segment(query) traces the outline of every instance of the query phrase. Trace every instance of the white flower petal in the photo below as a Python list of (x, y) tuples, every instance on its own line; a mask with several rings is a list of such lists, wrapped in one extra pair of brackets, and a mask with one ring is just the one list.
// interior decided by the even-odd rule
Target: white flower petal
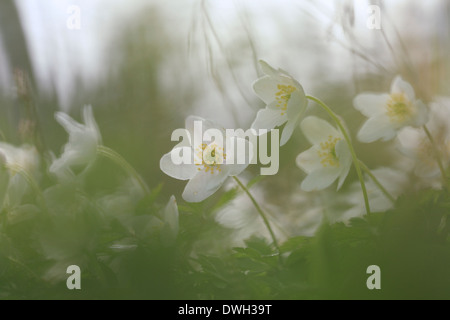
[(185, 163), (177, 164), (173, 163), (171, 154), (174, 153), (179, 154), (181, 148), (175, 148), (170, 152), (166, 154), (161, 158), (160, 163), (160, 169), (166, 174), (176, 179), (183, 180), (188, 180), (193, 178), (197, 174), (198, 170), (194, 163), (190, 164), (183, 164)]
[(339, 190), (342, 186), (345, 180), (349, 173), (352, 163), (352, 158), (351, 153), (347, 145), (346, 141), (342, 140), (337, 143), (335, 147), (336, 153), (336, 155), (339, 161), (339, 165), (341, 169), (339, 177), (338, 185), (337, 190)]
[(7, 191), (10, 178), (8, 171), (5, 167), (6, 163), (7, 164), (6, 160), (6, 156), (0, 151), (0, 210), (2, 210), (5, 197)]
[(80, 165), (88, 166), (94, 161), (97, 155), (97, 148), (101, 141), (101, 136), (94, 118), (91, 106), (85, 106), (83, 110), (83, 116), (85, 124), (78, 123), (65, 113), (57, 112), (55, 115), (56, 120), (60, 123), (69, 134), (69, 140), (64, 147), (63, 153), (60, 158), (55, 160), (50, 167), (49, 170), (55, 174), (67, 171), (71, 166)]
[(320, 161), (321, 161), (318, 148), (316, 146), (312, 146), (311, 148), (303, 152), (297, 156), (296, 162), (297, 166), (307, 173), (309, 173), (308, 174), (312, 172), (320, 169), (324, 167), (323, 166)]
[(168, 225), (170, 234), (170, 240), (174, 240), (176, 237), (179, 231), (179, 213), (177, 203), (175, 198), (176, 197), (172, 195), (164, 210), (164, 217), (163, 217), (166, 224)]
[(397, 138), (399, 143), (397, 148), (400, 152), (406, 156), (411, 158), (415, 158), (419, 157), (419, 152), (420, 146), (425, 144), (429, 144), (429, 142), (423, 130), (423, 129), (414, 128), (410, 127), (406, 127), (398, 133)]
[[(419, 161), (416, 165), (416, 167), (414, 171), (415, 175), (422, 178), (431, 178), (440, 175), (440, 170), (436, 162), (423, 161)], [(431, 159), (429, 160), (433, 160), (435, 159)]]
[(296, 118), (293, 119), (288, 121), (283, 129), (280, 141), (280, 146), (282, 146), (286, 144), (292, 136), (293, 132), (298, 124), (299, 121), (301, 116), (299, 113)]
[(396, 131), (390, 122), (389, 118), (385, 115), (380, 115), (373, 117), (369, 118), (364, 124), (358, 133), (357, 137), (361, 142), (368, 143), (373, 142), (379, 139), (386, 141), (393, 139), (396, 135)]
[[(224, 130), (220, 125), (215, 122), (214, 121), (205, 119), (197, 116), (191, 116), (193, 115), (186, 117), (185, 123), (185, 127), (189, 132), (191, 135), (191, 139), (194, 139), (194, 136), (197, 135), (203, 139), (203, 133), (208, 130), (211, 129), (215, 129)], [(201, 122), (202, 126), (201, 127), (202, 132), (198, 131), (199, 132), (194, 132), (195, 125), (194, 127), (195, 122)]]
[(418, 127), (425, 125), (428, 122), (429, 118), (429, 111), (425, 104), (421, 101), (417, 100), (414, 105), (416, 112), (412, 125)]
[(415, 95), (414, 90), (410, 84), (402, 79), (401, 76), (396, 76), (391, 85), (391, 93), (404, 93), (409, 100), (409, 101), (414, 102), (415, 100)]
[(88, 105), (83, 108), (83, 118), (84, 122), (89, 129), (92, 133), (97, 139), (98, 143), (101, 144), (101, 138), (100, 131), (94, 117), (93, 110), (91, 105)]
[(281, 125), (287, 121), (287, 115), (281, 115), (280, 111), (267, 108), (258, 111), (256, 118), (252, 124), (251, 128), (255, 130), (265, 129), (269, 130)]
[[(234, 155), (233, 159), (230, 159), (230, 153), (227, 153), (226, 164), (225, 162), (224, 167), (227, 167), (228, 172), (229, 176), (236, 176), (243, 172), (247, 168), (251, 161), (253, 156), (258, 156), (253, 154), (253, 146), (248, 140), (234, 137), (235, 138), (230, 138), (234, 141), (231, 143), (235, 146), (243, 147), (245, 150), (239, 149), (237, 151), (238, 153)], [(232, 160), (233, 164), (230, 164)]]
[(201, 171), (196, 174), (187, 184), (182, 196), (185, 201), (190, 202), (200, 202), (206, 199), (217, 191), (228, 177), (228, 170), (224, 169), (220, 171), (215, 171), (213, 175), (209, 172)]
[(299, 87), (297, 90), (292, 93), (287, 106), (287, 111), (288, 119), (293, 119), (295, 118), (302, 113), (303, 113), (306, 108), (307, 104), (307, 101), (303, 88)]
[(310, 143), (314, 145), (319, 144), (324, 141), (328, 140), (329, 136), (336, 137), (341, 137), (342, 135), (330, 124), (326, 121), (314, 116), (309, 116), (302, 121), (300, 125), (304, 134)]
[(274, 78), (267, 76), (265, 76), (255, 81), (253, 85), (253, 88), (255, 92), (262, 101), (267, 105), (275, 101), (275, 97), (276, 93), (280, 90), (277, 87), (278, 83), (274, 80)]
[(315, 191), (324, 189), (331, 185), (339, 176), (340, 172), (340, 167), (325, 167), (318, 170), (311, 172), (303, 181), (301, 185), (301, 189), (308, 192), (311, 191)]
[(76, 121), (64, 112), (56, 112), (55, 114), (55, 118), (60, 125), (70, 134), (75, 132), (79, 132), (84, 130), (84, 126)]
[(278, 75), (279, 75), (280, 72), (272, 67), (267, 62), (263, 60), (259, 60), (259, 63), (262, 70), (264, 74), (268, 75), (269, 76), (274, 77)]
[(353, 103), (355, 108), (361, 112), (364, 116), (369, 117), (375, 116), (380, 114), (385, 113), (386, 109), (387, 103), (390, 98), (389, 94), (380, 94), (365, 93), (355, 96)]

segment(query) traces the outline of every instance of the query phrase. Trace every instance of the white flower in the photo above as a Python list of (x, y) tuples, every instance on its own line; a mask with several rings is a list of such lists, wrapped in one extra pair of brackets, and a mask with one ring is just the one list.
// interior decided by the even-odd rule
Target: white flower
[(281, 136), (280, 145), (284, 145), (290, 138), (294, 130), (301, 118), (301, 116), (307, 105), (307, 100), (302, 86), (286, 72), (280, 69), (276, 70), (261, 59), (260, 64), (265, 75), (256, 81), (253, 86), (255, 92), (266, 104), (266, 108), (259, 111), (251, 127), (256, 130), (265, 129), (269, 130), (281, 126), (286, 123)]
[(421, 101), (416, 99), (414, 91), (411, 85), (403, 80), (399, 75), (392, 81), (390, 94), (384, 94), (362, 93), (355, 97), (354, 102), (354, 107), (364, 115), (369, 118), (362, 127), (358, 134), (358, 139), (362, 142), (368, 143), (381, 139), (385, 141), (393, 139), (399, 130), (408, 126), (419, 127), (423, 125), (427, 122), (428, 118), (427, 108)]
[[(418, 177), (425, 178), (431, 178), (439, 176), (440, 172), (436, 157), (435, 150), (423, 129), (407, 128), (398, 134), (398, 139), (400, 143), (399, 150), (405, 155), (415, 160), (415, 173)], [(436, 149), (445, 169), (448, 168), (450, 161), (450, 98), (441, 98), (436, 98), (436, 101), (430, 104), (430, 119), (426, 125), (430, 132), (436, 144)]]
[(62, 125), (69, 135), (69, 141), (64, 147), (63, 154), (53, 162), (49, 169), (53, 173), (58, 174), (56, 175), (64, 174), (75, 166), (86, 166), (92, 163), (95, 158), (96, 158), (98, 145), (101, 144), (101, 136), (97, 124), (96, 124), (91, 106), (85, 106), (83, 110), (83, 119), (85, 124), (81, 124), (77, 122), (64, 112), (57, 112), (55, 116), (56, 120)]
[(8, 172), (9, 176), (8, 183), (5, 175), (3, 180), (1, 188), (7, 188), (7, 192), (8, 206), (13, 207), (19, 205), (23, 196), (30, 187), (29, 184), (23, 176), (17, 173), (17, 169), (23, 170), (32, 177), (37, 177), (40, 162), (38, 153), (35, 147), (26, 145), (18, 147), (12, 145), (4, 142), (0, 142), (0, 154), (2, 154), (2, 161), (5, 166), (9, 168)]
[(136, 248), (138, 244), (137, 240), (144, 240), (152, 239), (153, 236), (158, 235), (163, 245), (169, 246), (174, 244), (178, 235), (179, 229), (179, 213), (177, 203), (175, 197), (171, 196), (165, 208), (155, 215), (139, 215), (137, 216), (131, 215), (127, 217), (120, 217), (120, 220), (123, 225), (134, 237), (121, 239), (109, 247), (117, 251), (123, 251), (132, 250)]
[(13, 166), (17, 166), (24, 170), (30, 174), (34, 174), (37, 172), (39, 165), (39, 156), (36, 148), (28, 145), (24, 145), (20, 147), (14, 146), (5, 142), (0, 142), (0, 153), (2, 154), (7, 165)]
[[(396, 199), (404, 192), (408, 182), (408, 178), (405, 172), (395, 169), (382, 167), (372, 171), (372, 173), (385, 188), (394, 199)], [(383, 212), (392, 208), (394, 205), (380, 189), (376, 185), (371, 178), (366, 176), (365, 180), (370, 206), (372, 212)], [(340, 217), (340, 220), (347, 220), (354, 217), (359, 217), (366, 214), (364, 200), (360, 197), (361, 189), (359, 182), (354, 182), (350, 188), (350, 192), (346, 198), (348, 203), (353, 206)]]
[(309, 149), (300, 154), (297, 158), (297, 165), (308, 174), (300, 186), (305, 191), (321, 190), (331, 185), (335, 180), (339, 178), (338, 189), (341, 187), (349, 172), (352, 163), (351, 154), (345, 141), (341, 133), (332, 126), (326, 121), (313, 116), (309, 116), (302, 121), (301, 126), (303, 132), (306, 137), (313, 146)]
[[(194, 122), (201, 122), (204, 131), (211, 129), (225, 130), (213, 122), (197, 117), (190, 116), (186, 120), (186, 128), (191, 137), (200, 137), (199, 142), (194, 138), (189, 141), (184, 147), (177, 147), (162, 157), (160, 163), (161, 170), (168, 175), (176, 179), (189, 181), (182, 195), (183, 199), (189, 202), (201, 202), (216, 192), (228, 177), (238, 175), (248, 166), (249, 160), (243, 164), (239, 164), (235, 157), (231, 158), (227, 153), (226, 146), (228, 145), (227, 141), (209, 141), (208, 137), (205, 141), (202, 132), (194, 132)], [(180, 154), (180, 152), (190, 152), (192, 160), (188, 163), (175, 164), (172, 160), (172, 154)], [(250, 150), (248, 141), (241, 138), (233, 137), (227, 137), (223, 136), (227, 139), (233, 140), (233, 145), (241, 144), (246, 146), (246, 150)], [(241, 157), (238, 153), (236, 157)]]
[(177, 204), (175, 196), (172, 195), (170, 199), (162, 213), (161, 220), (162, 218), (163, 225), (160, 236), (162, 241), (164, 245), (169, 245), (174, 243), (178, 235), (179, 229), (179, 213)]

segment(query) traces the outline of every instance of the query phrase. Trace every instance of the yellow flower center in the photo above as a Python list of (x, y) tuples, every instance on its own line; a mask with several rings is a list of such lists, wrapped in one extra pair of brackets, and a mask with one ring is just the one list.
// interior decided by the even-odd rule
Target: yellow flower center
[(284, 115), (287, 109), (287, 106), (292, 94), (295, 90), (297, 90), (294, 86), (288, 85), (283, 85), (279, 84), (278, 83), (277, 88), (279, 90), (276, 94), (277, 107), (281, 109), (282, 112), (281, 115)]
[(414, 111), (412, 105), (411, 101), (408, 100), (404, 93), (394, 93), (390, 95), (390, 98), (387, 104), (387, 114), (393, 122), (401, 123), (409, 119), (412, 115)]
[(330, 135), (327, 141), (323, 142), (320, 143), (320, 149), (318, 152), (319, 156), (321, 159), (320, 163), (325, 167), (330, 166), (339, 166), (339, 160), (337, 157), (335, 148), (337, 143), (337, 142), (341, 140), (342, 139), (338, 137), (334, 137)]
[(218, 145), (214, 143), (209, 145), (203, 143), (197, 150), (198, 157), (202, 159), (202, 164), (195, 164), (200, 167), (198, 167), (198, 171), (202, 171), (209, 172), (213, 175), (215, 171), (220, 172), (221, 170), (221, 166), (226, 158), (226, 154), (223, 149), (223, 148), (218, 146)]

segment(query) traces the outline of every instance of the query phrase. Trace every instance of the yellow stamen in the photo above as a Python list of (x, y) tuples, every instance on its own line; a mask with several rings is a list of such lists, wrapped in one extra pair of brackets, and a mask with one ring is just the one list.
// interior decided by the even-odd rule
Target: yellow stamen
[(414, 112), (412, 105), (412, 102), (408, 100), (404, 93), (394, 93), (390, 95), (390, 98), (387, 104), (387, 114), (390, 118), (392, 122), (402, 123), (411, 118)]
[(335, 147), (337, 143), (337, 142), (341, 140), (342, 139), (338, 137), (334, 137), (330, 135), (327, 141), (323, 142), (320, 143), (320, 148), (322, 149), (318, 151), (319, 156), (321, 159), (320, 163), (325, 167), (330, 166), (339, 166), (339, 160), (337, 157)]
[(287, 106), (292, 94), (295, 90), (297, 90), (294, 86), (288, 85), (284, 85), (278, 84), (277, 87), (279, 91), (276, 94), (277, 108), (280, 108), (282, 112), (281, 115), (284, 115), (287, 109)]
[(224, 152), (223, 148), (213, 143), (212, 145), (202, 144), (197, 150), (197, 154), (200, 159), (202, 159), (202, 163), (195, 165), (199, 166), (198, 171), (205, 171), (206, 173), (210, 172), (212, 175), (216, 172), (221, 172), (221, 166), (226, 158), (226, 154)]

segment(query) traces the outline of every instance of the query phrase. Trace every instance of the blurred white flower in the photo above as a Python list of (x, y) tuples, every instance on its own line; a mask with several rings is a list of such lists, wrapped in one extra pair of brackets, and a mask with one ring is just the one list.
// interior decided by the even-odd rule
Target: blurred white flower
[(363, 125), (358, 134), (358, 139), (362, 142), (368, 143), (373, 142), (379, 139), (386, 141), (393, 139), (399, 130), (407, 126), (419, 127), (425, 124), (428, 119), (428, 114), (426, 106), (419, 100), (416, 99), (414, 91), (411, 85), (403, 80), (399, 75), (392, 81), (390, 94), (385, 93), (381, 94), (367, 93), (363, 93), (356, 96), (354, 100), (354, 107), (364, 115), (369, 118)]
[(18, 147), (12, 145), (4, 142), (0, 142), (0, 151), (3, 155), (7, 165), (14, 166), (18, 166), (25, 171), (30, 174), (36, 174), (40, 163), (38, 153), (35, 147), (25, 145)]
[(56, 120), (62, 125), (69, 135), (69, 141), (64, 147), (63, 153), (58, 159), (54, 160), (49, 169), (51, 172), (59, 176), (67, 174), (75, 166), (86, 166), (92, 163), (96, 157), (97, 153), (97, 148), (101, 143), (101, 136), (93, 114), (92, 107), (90, 106), (85, 106), (83, 110), (83, 116), (84, 124), (78, 123), (68, 115), (62, 112), (57, 112), (55, 116)]
[[(394, 199), (396, 199), (404, 192), (408, 185), (409, 181), (407, 174), (405, 172), (391, 168), (382, 167), (371, 171), (372, 173), (385, 188)], [(356, 182), (351, 185), (350, 190), (346, 198), (346, 202), (351, 205), (350, 209), (345, 211), (343, 215), (338, 219), (346, 221), (354, 217), (361, 217), (366, 213), (364, 201), (360, 196), (361, 190), (359, 182)], [(394, 205), (376, 185), (370, 177), (366, 176), (365, 180), (370, 206), (372, 212), (383, 212), (392, 208)]]
[(97, 199), (96, 204), (105, 213), (103, 217), (109, 221), (112, 219), (118, 219), (119, 221), (133, 214), (137, 205), (142, 198), (141, 190), (134, 180), (130, 178), (122, 182), (115, 192), (103, 195)]
[(154, 235), (158, 235), (163, 245), (168, 246), (173, 245), (175, 242), (179, 232), (179, 213), (177, 203), (175, 197), (172, 195), (164, 209), (160, 211), (157, 215), (150, 214), (135, 216), (120, 217), (120, 221), (133, 237), (123, 239), (114, 243), (110, 248), (121, 251), (135, 249), (137, 245), (136, 239), (143, 241), (150, 238)]
[(35, 147), (25, 145), (18, 147), (12, 145), (4, 142), (0, 142), (0, 154), (2, 154), (2, 161), (7, 169), (9, 180), (3, 175), (2, 188), (8, 188), (4, 190), (7, 195), (8, 205), (12, 207), (19, 205), (23, 196), (30, 188), (29, 184), (26, 180), (18, 171), (22, 170), (32, 177), (37, 178), (38, 176), (40, 162), (38, 153)]
[(160, 236), (163, 244), (169, 245), (174, 243), (178, 235), (179, 231), (179, 213), (177, 203), (175, 198), (176, 197), (172, 195), (164, 210), (162, 211), (161, 215), (161, 219), (163, 224)]
[(348, 174), (352, 163), (351, 154), (345, 141), (341, 133), (326, 121), (313, 116), (309, 116), (302, 121), (301, 126), (303, 132), (306, 137), (313, 146), (309, 149), (300, 154), (297, 158), (297, 164), (301, 169), (307, 173), (307, 177), (302, 181), (301, 188), (305, 191), (309, 191), (320, 190), (328, 187), (337, 179), (339, 179), (338, 186), (339, 190)]
[(0, 209), (3, 209), (2, 208), (7, 191), (10, 177), (6, 165), (7, 164), (5, 155), (0, 151)]
[[(435, 149), (423, 129), (407, 128), (398, 134), (399, 145), (399, 149), (402, 153), (410, 158), (415, 160), (415, 173), (418, 177), (425, 178), (431, 178), (438, 177), (440, 172), (436, 157)], [(448, 168), (450, 161), (450, 98), (439, 97), (430, 106), (430, 119), (426, 125), (435, 141), (438, 154), (442, 161), (445, 170)]]
[[(228, 229), (233, 230), (229, 237), (225, 242), (227, 246), (232, 247), (245, 245), (245, 240), (253, 236), (263, 237), (271, 242), (272, 238), (258, 212), (249, 198), (244, 192), (240, 192), (235, 198), (226, 205), (220, 208), (216, 214), (215, 219), (219, 224)], [(279, 208), (267, 203), (263, 188), (256, 185), (250, 190), (258, 203), (264, 204), (264, 208), (266, 212), (279, 211)], [(278, 240), (282, 240), (286, 237), (281, 231), (278, 219), (279, 215), (275, 218), (273, 215), (267, 214), (266, 216)], [(230, 183), (224, 188), (230, 189), (236, 185)], [(223, 246), (225, 238), (220, 238), (221, 243), (216, 245)], [(206, 247), (207, 245), (212, 240), (207, 240)], [(245, 183), (245, 178), (243, 182)]]
[(301, 116), (307, 105), (307, 100), (302, 86), (286, 72), (280, 69), (276, 70), (264, 61), (260, 60), (260, 65), (265, 75), (257, 80), (253, 85), (254, 91), (265, 103), (266, 107), (258, 112), (256, 118), (252, 124), (251, 128), (256, 130), (263, 129), (269, 130), (282, 125), (286, 123), (281, 136), (280, 145), (283, 146), (290, 138), (295, 128), (301, 119)]
[[(231, 139), (235, 141), (229, 145), (245, 145), (246, 150), (250, 150), (248, 141), (242, 138), (226, 136), (224, 130), (214, 122), (197, 117), (190, 116), (186, 120), (186, 127), (191, 137), (199, 136), (202, 139), (197, 146), (193, 143), (197, 143), (193, 137), (187, 147), (177, 147), (162, 157), (160, 163), (161, 170), (168, 175), (176, 179), (189, 181), (182, 195), (183, 199), (189, 202), (201, 202), (216, 192), (229, 176), (238, 176), (248, 165), (250, 161), (244, 161), (244, 164), (238, 164), (237, 159), (232, 159), (227, 153), (226, 147), (228, 144), (227, 140)], [(214, 141), (204, 141), (202, 132), (194, 132), (194, 122), (201, 121), (203, 130), (216, 129), (224, 132), (225, 141), (221, 143)], [(192, 158), (189, 164), (184, 163), (178, 164), (173, 163), (172, 158), (172, 154), (180, 154), (180, 152), (187, 152), (189, 148)]]
[[(320, 224), (322, 220), (324, 208), (324, 201), (317, 196), (301, 190), (299, 185), (291, 194), (287, 194), (281, 199), (277, 199), (276, 204), (268, 201), (266, 193), (263, 187), (258, 185), (253, 185), (251, 191), (256, 200), (263, 205), (270, 223), (277, 239), (281, 242), (290, 237), (299, 236), (313, 236)], [(229, 247), (244, 246), (246, 240), (253, 236), (262, 237), (266, 239), (270, 242), (272, 239), (263, 221), (251, 201), (242, 191), (231, 201), (225, 206), (220, 208), (216, 214), (215, 219), (220, 225), (232, 231), (228, 239), (221, 238), (221, 243), (217, 245), (219, 247), (225, 244)], [(213, 247), (210, 239), (206, 239), (205, 247)], [(230, 184), (229, 188), (234, 185)]]

